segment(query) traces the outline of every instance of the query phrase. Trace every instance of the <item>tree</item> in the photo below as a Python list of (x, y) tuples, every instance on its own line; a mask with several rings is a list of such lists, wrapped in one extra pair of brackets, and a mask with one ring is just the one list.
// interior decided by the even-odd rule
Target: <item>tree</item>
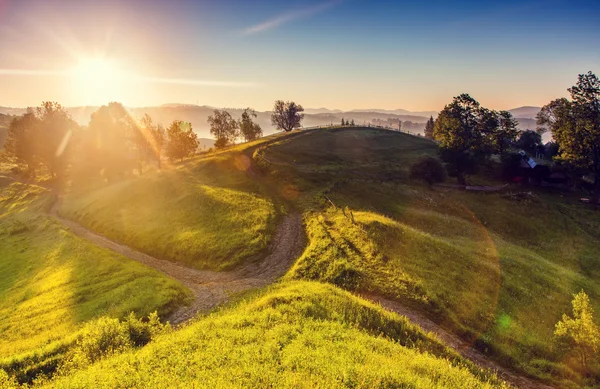
[(67, 111), (59, 104), (55, 102), (43, 102), (41, 106), (36, 109), (36, 115), (39, 122), (36, 133), (35, 141), (36, 145), (35, 149), (38, 157), (41, 163), (46, 166), (53, 178), (62, 178), (68, 165), (70, 140), (77, 125), (71, 118)]
[(587, 369), (590, 357), (594, 356), (598, 352), (600, 345), (600, 330), (593, 321), (593, 310), (590, 304), (588, 295), (582, 290), (574, 296), (572, 301), (573, 311), (573, 318), (563, 313), (562, 320), (556, 324), (554, 334), (560, 338), (564, 338), (572, 344), (577, 352), (580, 362), (585, 369)]
[(426, 123), (425, 129), (424, 131), (424, 135), (426, 138), (433, 139), (434, 137), (434, 126), (435, 122), (432, 116), (430, 116), (430, 118)]
[(36, 155), (35, 144), (36, 131), (39, 125), (39, 121), (32, 110), (30, 110), (22, 116), (13, 118), (10, 123), (7, 132), (7, 139), (4, 146), (7, 155), (13, 158), (17, 164), (25, 165), (26, 169), (27, 175), (35, 177), (37, 161)]
[(351, 126), (355, 126), (355, 121), (356, 120), (352, 119), (350, 124)]
[(256, 112), (252, 108), (247, 108), (243, 111), (239, 125), (240, 133), (246, 142), (254, 140), (262, 136), (262, 130), (259, 124), (253, 122), (252, 118), (256, 118), (257, 116)]
[(501, 111), (497, 113), (496, 112), (498, 123), (497, 127), (493, 131), (491, 135), (491, 141), (494, 152), (499, 154), (502, 156), (508, 145), (514, 143), (519, 133), (518, 126), (518, 121), (514, 119), (511, 113), (507, 111)]
[(565, 98), (555, 100), (543, 107), (537, 117), (537, 121), (540, 131), (551, 130), (554, 141), (558, 144), (560, 152), (559, 159), (579, 168), (588, 169), (594, 176), (594, 204), (600, 200), (600, 81), (595, 74), (589, 72), (585, 74), (580, 74), (576, 85), (568, 89), (571, 95), (571, 101)]
[(400, 119), (398, 122), (398, 131), (401, 132), (402, 130), (402, 122)]
[(141, 125), (144, 130), (143, 131), (148, 138), (151, 146), (151, 154), (156, 161), (159, 169), (161, 169), (161, 164), (162, 152), (166, 144), (167, 140), (165, 129), (160, 125), (154, 125), (151, 117), (146, 113), (141, 120)]
[(423, 156), (416, 162), (411, 166), (410, 175), (411, 178), (422, 179), (430, 185), (440, 182), (444, 181), (446, 177), (446, 173), (442, 164), (439, 159), (429, 156)]
[(229, 112), (222, 110), (214, 110), (213, 115), (209, 116), (207, 121), (210, 125), (210, 133), (216, 138), (215, 147), (218, 148), (223, 148), (230, 144), (234, 143), (239, 134), (238, 133), (238, 122), (232, 118)]
[(552, 160), (553, 158), (559, 154), (559, 147), (557, 143), (552, 141), (550, 141), (545, 144), (544, 145), (544, 156), (548, 159)]
[(180, 121), (182, 120), (174, 120), (167, 129), (167, 146), (166, 151), (168, 158), (172, 161), (179, 158), (180, 160), (193, 154), (197, 149), (199, 145), (197, 134), (193, 132), (191, 123)]
[(136, 168), (140, 169), (139, 161), (141, 150), (137, 151), (136, 139), (139, 135), (136, 123), (121, 103), (113, 102), (101, 107), (92, 114), (88, 129), (80, 143), (78, 169), (87, 170), (88, 174), (92, 173), (97, 174), (102, 173), (105, 178), (109, 180), (121, 177)]
[(434, 139), (440, 142), (439, 146), (440, 156), (447, 165), (450, 175), (456, 175), (459, 184), (466, 185), (465, 175), (474, 173), (480, 160), (490, 153), (491, 148), (486, 136), (492, 122), (492, 115), (468, 94), (462, 94), (453, 99), (440, 113), (434, 125)]
[(345, 126), (346, 124), (346, 123), (343, 117), (342, 116), (341, 122), (341, 126)]
[(542, 143), (541, 135), (535, 131), (531, 130), (526, 130), (521, 132), (518, 138), (517, 142), (517, 146), (528, 153), (534, 155), (539, 148)]
[(271, 116), (271, 123), (278, 129), (287, 132), (291, 131), (296, 128), (299, 128), (304, 117), (302, 113), (304, 110), (302, 106), (290, 101), (284, 102), (281, 100), (277, 100), (274, 104), (273, 112)]

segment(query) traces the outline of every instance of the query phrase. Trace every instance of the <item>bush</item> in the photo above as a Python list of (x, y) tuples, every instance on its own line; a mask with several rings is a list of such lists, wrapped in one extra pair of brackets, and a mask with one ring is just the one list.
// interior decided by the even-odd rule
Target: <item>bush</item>
[(170, 325), (160, 323), (157, 313), (155, 312), (149, 315), (148, 320), (143, 321), (131, 313), (125, 321), (120, 321), (116, 318), (102, 317), (85, 325), (78, 337), (75, 346), (69, 351), (61, 368), (64, 373), (87, 366), (107, 356), (126, 351), (136, 347), (144, 346), (152, 340), (156, 335), (170, 330)]
[(430, 185), (444, 181), (446, 177), (446, 173), (441, 161), (436, 158), (429, 156), (423, 156), (416, 162), (411, 166), (410, 175), (411, 178), (422, 179)]

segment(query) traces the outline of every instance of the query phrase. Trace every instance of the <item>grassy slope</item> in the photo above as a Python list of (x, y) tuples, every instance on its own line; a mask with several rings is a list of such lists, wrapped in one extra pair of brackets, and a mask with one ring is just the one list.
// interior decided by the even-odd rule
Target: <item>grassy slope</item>
[(384, 311), (366, 302), (330, 286), (305, 282), (294, 282), (274, 287), (249, 301), (198, 320), (185, 328), (159, 338), (142, 349), (113, 357), (84, 370), (58, 380), (49, 385), (56, 388), (167, 387), (207, 387), (213, 388), (250, 387), (343, 387), (482, 388), (503, 386), (496, 379), (463, 362), (454, 354), (402, 317)]
[(180, 284), (154, 271), (106, 250), (98, 248), (76, 237), (44, 213), (51, 200), (50, 194), (43, 188), (5, 181), (0, 189), (0, 258), (0, 356), (5, 357), (29, 351), (71, 335), (85, 322), (101, 315), (121, 317), (132, 311), (142, 316), (156, 310), (164, 316), (186, 300), (187, 293)]
[[(281, 175), (289, 178), (312, 199), (302, 199), (312, 209), (306, 216), (309, 247), (289, 274), (288, 278), (305, 278), (331, 282), (349, 289), (372, 291), (399, 299), (431, 312), (432, 316), (472, 340), (478, 347), (543, 378), (570, 376), (571, 372), (562, 365), (548, 364), (546, 360), (557, 362), (559, 357), (551, 349), (554, 325), (563, 313), (570, 312), (571, 294), (585, 288), (598, 313), (600, 309), (600, 266), (598, 262), (600, 242), (600, 215), (571, 200), (546, 193), (525, 204), (495, 194), (478, 194), (453, 191), (431, 190), (405, 179), (411, 160), (420, 153), (435, 153), (435, 146), (422, 139), (389, 133), (384, 138), (366, 129), (316, 133), (267, 149), (264, 155), (274, 161), (296, 162), (271, 168)], [(384, 172), (369, 172), (371, 181), (365, 181), (363, 167), (375, 166), (378, 152), (388, 164)], [(345, 216), (340, 209), (334, 211), (324, 194), (340, 207), (348, 207)]]
[(259, 184), (250, 179), (245, 171), (248, 165), (248, 159), (244, 154), (232, 152), (192, 160), (161, 172), (151, 172), (146, 175), (107, 185), (92, 191), (74, 191), (65, 200), (60, 210), (61, 214), (109, 237), (157, 257), (182, 262), (193, 267), (220, 270), (232, 267), (264, 250), (267, 246), (276, 224), (276, 208), (273, 202), (264, 195)]

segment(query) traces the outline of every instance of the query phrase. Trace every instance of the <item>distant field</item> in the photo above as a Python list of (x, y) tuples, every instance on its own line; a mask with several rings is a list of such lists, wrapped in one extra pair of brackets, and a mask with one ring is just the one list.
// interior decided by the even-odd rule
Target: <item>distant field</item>
[(72, 336), (84, 322), (101, 315), (123, 317), (134, 311), (138, 316), (157, 311), (163, 317), (187, 300), (188, 293), (180, 284), (153, 270), (106, 250), (98, 248), (75, 236), (45, 214), (44, 210), (52, 199), (46, 189), (12, 182), (2, 176), (0, 184), (0, 251), (2, 255), (0, 266), (0, 365), (7, 361), (1, 359), (41, 348), (55, 341), (60, 342)]
[(182, 387), (230, 388), (235, 387), (262, 388), (266, 387), (289, 388), (319, 387), (328, 388), (346, 387), (365, 388), (381, 387), (442, 388), (494, 388), (507, 387), (496, 379), (465, 362), (404, 318), (387, 312), (336, 288), (316, 283), (296, 282), (274, 287), (248, 301), (201, 319), (181, 330), (158, 338), (143, 349), (116, 356), (56, 381), (50, 386), (54, 388), (172, 387), (174, 383)]
[(74, 187), (72, 193), (65, 198), (60, 213), (106, 236), (157, 257), (183, 263), (201, 269), (223, 270), (234, 266), (263, 252), (266, 248), (275, 229), (277, 210), (272, 200), (263, 193), (259, 184), (248, 177), (245, 170), (249, 165), (249, 159), (241, 154), (224, 153), (188, 161), (183, 164), (116, 183), (103, 185), (91, 191)]
[[(380, 137), (367, 130), (344, 130), (340, 132), (319, 132), (268, 148), (263, 155), (272, 159), (275, 173), (287, 177), (312, 196), (310, 200), (304, 199), (309, 247), (286, 277), (327, 281), (351, 290), (374, 292), (406, 302), (429, 312), (433, 318), (471, 340), (479, 349), (541, 378), (571, 378), (578, 375), (561, 363), (552, 347), (554, 325), (563, 313), (570, 312), (572, 295), (583, 288), (590, 296), (596, 311), (600, 313), (600, 215), (574, 200), (550, 194), (534, 194), (529, 201), (514, 200), (498, 194), (481, 194), (428, 188), (407, 179), (407, 172), (411, 162), (421, 153), (430, 153), (434, 148), (421, 139), (393, 133)], [(386, 161), (386, 170), (378, 170), (367, 178), (362, 167), (382, 164)], [(317, 180), (313, 172), (325, 172)]]

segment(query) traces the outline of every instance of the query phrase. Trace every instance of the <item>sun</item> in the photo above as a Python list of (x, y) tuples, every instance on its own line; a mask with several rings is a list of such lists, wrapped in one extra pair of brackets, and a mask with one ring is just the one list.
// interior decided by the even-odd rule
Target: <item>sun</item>
[(120, 101), (125, 88), (126, 77), (124, 72), (119, 66), (117, 61), (105, 58), (82, 58), (79, 62), (70, 72), (73, 84), (73, 89), (81, 105), (98, 105), (105, 104), (111, 101)]

